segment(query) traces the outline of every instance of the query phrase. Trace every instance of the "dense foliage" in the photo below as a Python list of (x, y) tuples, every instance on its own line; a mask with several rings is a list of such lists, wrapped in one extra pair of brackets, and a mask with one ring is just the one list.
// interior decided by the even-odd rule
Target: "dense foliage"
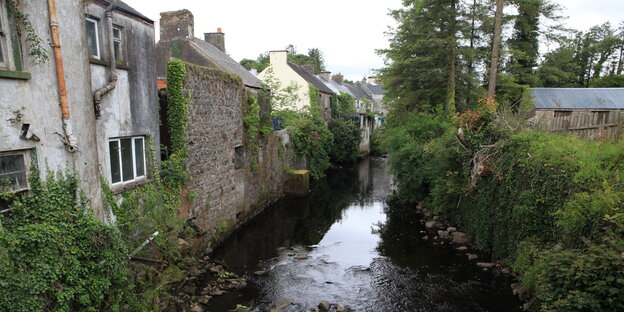
[(496, 258), (508, 260), (529, 294), (536, 296), (544, 311), (585, 311), (589, 310), (616, 311), (624, 305), (624, 295), (621, 290), (624, 284), (622, 246), (624, 235), (624, 192), (623, 175), (624, 143), (600, 142), (587, 142), (575, 137), (545, 133), (525, 128), (519, 117), (496, 112), (496, 104), (490, 100), (483, 100), (475, 111), (468, 111), (457, 115), (449, 122), (424, 114), (413, 113), (409, 118), (409, 122), (391, 125), (385, 132), (384, 144), (390, 149), (390, 160), (400, 186), (398, 198), (406, 202), (423, 201), (438, 213), (443, 213), (464, 227), (474, 238), (477, 245), (493, 254)]
[(333, 137), (333, 142), (329, 151), (329, 155), (332, 162), (341, 163), (351, 163), (355, 161), (358, 155), (358, 148), (361, 141), (361, 131), (357, 122), (353, 120), (340, 118), (338, 119), (332, 119), (329, 124), (329, 129)]
[(1, 311), (118, 311), (128, 289), (128, 277), (127, 246), (118, 230), (97, 220), (88, 209), (88, 201), (77, 197), (78, 184), (74, 176), (48, 172), (46, 182), (39, 180), (39, 172), (35, 167), (30, 174), (30, 194), (16, 197), (9, 208), (10, 212), (0, 216), (0, 306)]

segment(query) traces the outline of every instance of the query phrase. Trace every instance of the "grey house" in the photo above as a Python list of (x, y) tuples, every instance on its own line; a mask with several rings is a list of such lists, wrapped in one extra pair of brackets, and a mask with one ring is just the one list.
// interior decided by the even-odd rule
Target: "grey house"
[[(15, 192), (28, 191), (27, 175), (30, 165), (37, 164), (44, 175), (46, 167), (56, 171), (75, 172), (98, 217), (105, 221), (107, 212), (103, 210), (100, 177), (104, 178), (115, 193), (149, 182), (152, 169), (147, 154), (151, 144), (158, 151), (159, 143), (157, 101), (155, 90), (156, 68), (150, 60), (155, 58), (154, 29), (152, 21), (120, 0), (114, 7), (106, 0), (56, 0), (56, 12), (49, 12), (46, 1), (20, 1), (19, 10), (28, 15), (36, 33), (42, 40), (50, 59), (38, 64), (28, 54), (29, 46), (24, 35), (20, 37), (3, 1), (0, 1), (0, 67), (0, 118), (8, 121), (0, 124), (0, 178), (10, 182), (1, 189)], [(60, 35), (56, 38), (51, 34), (57, 31)]]

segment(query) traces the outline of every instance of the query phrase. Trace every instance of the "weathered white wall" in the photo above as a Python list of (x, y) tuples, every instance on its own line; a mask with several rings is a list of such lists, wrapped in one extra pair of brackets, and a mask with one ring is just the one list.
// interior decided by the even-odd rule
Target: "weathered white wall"
[[(52, 49), (46, 44), (51, 41), (47, 1), (21, 1), (21, 9), (26, 14), (49, 53), (50, 61), (36, 66), (28, 56), (28, 44), (22, 39), (23, 71), (30, 73), (32, 78), (28, 80), (0, 78), (0, 152), (30, 149), (36, 152), (38, 164), (44, 174), (46, 169), (77, 172), (78, 178), (98, 217), (105, 221), (107, 212), (102, 209), (102, 194), (99, 180), (101, 171), (105, 177), (110, 177), (108, 159), (108, 138), (112, 136), (151, 134), (158, 139), (158, 118), (155, 81), (155, 66), (151, 66), (151, 58), (155, 59), (154, 30), (152, 25), (115, 13), (114, 21), (138, 36), (128, 40), (126, 49), (139, 49), (135, 54), (141, 53), (140, 57), (128, 55), (128, 59), (141, 58), (141, 62), (129, 63), (129, 70), (119, 72), (120, 82), (117, 89), (105, 97), (102, 105), (104, 109), (102, 118), (96, 121), (92, 94), (93, 90), (102, 86), (107, 76), (103, 65), (90, 64), (86, 45), (85, 12), (104, 18), (103, 6), (80, 0), (57, 0), (56, 4), (71, 121), (79, 150), (76, 154), (67, 152), (61, 138), (63, 132), (55, 62)], [(31, 131), (42, 140), (37, 142), (20, 139), (20, 130), (23, 123), (29, 123)], [(6, 120), (15, 118), (15, 111), (24, 116), (19, 121), (12, 123)]]
[(258, 78), (263, 81), (269, 78), (271, 71), (274, 78), (280, 82), (282, 88), (285, 88), (294, 83), (298, 86), (296, 93), (298, 97), (298, 100), (292, 109), (299, 110), (303, 110), (310, 105), (309, 89), (308, 82), (296, 73), (287, 63), (287, 51), (270, 51), (270, 66), (258, 74)]

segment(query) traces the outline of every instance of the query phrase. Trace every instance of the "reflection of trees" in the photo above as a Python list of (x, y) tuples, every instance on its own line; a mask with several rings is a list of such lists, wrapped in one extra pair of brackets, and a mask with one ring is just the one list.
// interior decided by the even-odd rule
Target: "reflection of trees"
[(380, 254), (387, 257), (392, 258), (394, 262), (400, 266), (416, 268), (423, 267), (427, 267), (431, 270), (439, 270), (452, 264), (456, 259), (452, 248), (438, 248), (427, 242), (421, 240), (421, 236), (433, 234), (421, 234), (420, 231), (425, 229), (420, 222), (420, 217), (413, 206), (403, 205), (390, 201), (386, 210), (386, 223), (379, 226), (380, 239), (377, 249)]
[(305, 245), (303, 246), (318, 244), (331, 225), (341, 218), (343, 210), (353, 203), (355, 199), (359, 194), (358, 167), (346, 168), (336, 170), (330, 170), (327, 177), (314, 184), (310, 193), (305, 198), (283, 199), (267, 209), (224, 242), (214, 253), (215, 257), (225, 260), (233, 269), (243, 270), (243, 267), (253, 267), (261, 260), (277, 256), (277, 248), (286, 246)]

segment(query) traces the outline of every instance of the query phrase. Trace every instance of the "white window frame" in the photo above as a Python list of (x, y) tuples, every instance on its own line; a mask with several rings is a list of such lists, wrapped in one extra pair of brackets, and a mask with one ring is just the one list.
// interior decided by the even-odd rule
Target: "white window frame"
[[(108, 156), (110, 175), (109, 175), (112, 186), (124, 185), (147, 179), (148, 170), (147, 166), (146, 157), (146, 141), (145, 136), (135, 136), (131, 137), (125, 137), (113, 138), (109, 139), (108, 150)], [(132, 144), (131, 145), (132, 150), (131, 152), (132, 156), (133, 178), (124, 182), (122, 155), (121, 150), (121, 140), (125, 139), (131, 139)], [(118, 149), (117, 155), (119, 163), (120, 177), (120, 182), (112, 182), (112, 177), (113, 171), (112, 166), (112, 162), (110, 158), (110, 142), (117, 142)], [(143, 153), (142, 157), (144, 172), (142, 176), (137, 176), (136, 155), (136, 140), (142, 140), (143, 144)]]
[[(116, 59), (114, 60), (118, 63), (122, 63), (125, 61), (124, 48), (123, 31), (123, 27), (115, 25), (113, 27), (113, 54), (114, 52), (114, 45), (117, 41), (119, 44), (119, 59), (117, 59), (115, 55), (111, 56)], [(119, 38), (115, 38), (114, 34), (115, 30), (119, 32)]]
[[(25, 173), (26, 179), (26, 187), (21, 188), (17, 189), (11, 189), (9, 192), (17, 193), (18, 192), (26, 191), (30, 189), (29, 181), (28, 180), (29, 176), (29, 172), (31, 165), (31, 161), (32, 161), (31, 157), (30, 150), (19, 150), (21, 151), (16, 151), (0, 152), (0, 157), (6, 156), (21, 155), (23, 156), (24, 162), (24, 168), (23, 172)], [(15, 173), (22, 172), (22, 170), (18, 171), (10, 172), (11, 173)]]
[[(101, 59), (101, 54), (99, 41), (99, 21), (95, 19), (87, 17), (86, 16), (85, 20), (88, 24), (89, 22), (94, 24), (95, 34), (95, 39), (96, 45), (97, 55), (92, 55), (89, 47), (86, 48), (89, 50), (89, 55), (95, 58), (100, 59)], [(88, 42), (87, 40), (87, 44), (88, 46)], [(85, 30), (86, 32), (86, 27)]]

